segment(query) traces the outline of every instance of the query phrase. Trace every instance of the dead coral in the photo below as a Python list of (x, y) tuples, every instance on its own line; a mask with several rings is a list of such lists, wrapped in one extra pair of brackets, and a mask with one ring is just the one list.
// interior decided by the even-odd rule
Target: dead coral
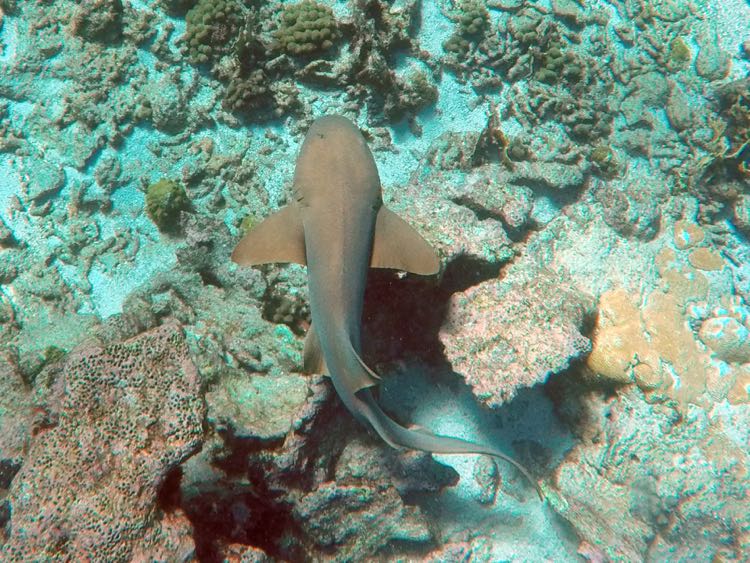
[(122, 38), (123, 28), (123, 5), (121, 0), (83, 0), (76, 9), (70, 23), (70, 30), (72, 34), (80, 37), (86, 41), (106, 43), (116, 43)]

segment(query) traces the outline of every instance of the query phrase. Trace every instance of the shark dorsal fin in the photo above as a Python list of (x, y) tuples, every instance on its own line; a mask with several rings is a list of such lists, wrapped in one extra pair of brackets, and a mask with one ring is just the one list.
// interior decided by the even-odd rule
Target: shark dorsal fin
[(306, 264), (306, 257), (304, 231), (298, 208), (292, 204), (271, 215), (249, 231), (241, 240), (235, 248), (231, 257), (234, 262), (243, 266), (249, 266), (267, 263), (291, 263)]
[(439, 270), (440, 264), (437, 254), (418, 232), (392, 211), (382, 205), (377, 216), (371, 263), (371, 267), (394, 269), (425, 275), (435, 274)]
[(305, 339), (303, 357), (303, 367), (304, 373), (311, 374), (327, 374), (328, 370), (322, 352), (317, 334), (314, 329), (314, 325), (310, 325)]

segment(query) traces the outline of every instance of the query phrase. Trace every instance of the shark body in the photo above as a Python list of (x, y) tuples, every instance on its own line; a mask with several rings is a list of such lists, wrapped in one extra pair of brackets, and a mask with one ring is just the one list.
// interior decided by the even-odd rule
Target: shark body
[(495, 448), (459, 439), (406, 428), (392, 420), (379, 406), (372, 392), (380, 379), (361, 359), (360, 329), (367, 272), (370, 267), (391, 268), (424, 275), (435, 274), (439, 269), (439, 258), (431, 247), (412, 227), (383, 205), (380, 180), (374, 159), (359, 129), (345, 117), (327, 116), (318, 119), (311, 126), (302, 145), (296, 164), (294, 179), (294, 200), (283, 209), (267, 218), (244, 237), (232, 253), (232, 261), (244, 266), (273, 262), (295, 262), (307, 266), (312, 325), (305, 340), (304, 369), (309, 373), (327, 373), (343, 403), (360, 422), (373, 428), (382, 439), (393, 447), (415, 449), (433, 453), (470, 453), (485, 454), (508, 461), (535, 484), (524, 467)]

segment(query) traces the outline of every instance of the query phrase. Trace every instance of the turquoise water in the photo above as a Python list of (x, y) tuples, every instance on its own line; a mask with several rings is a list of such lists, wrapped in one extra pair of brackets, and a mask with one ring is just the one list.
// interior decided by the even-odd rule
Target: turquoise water
[[(594, 0), (373, 0), (277, 2), (258, 0), (0, 0), (0, 561), (741, 561), (750, 558), (750, 267), (750, 3), (740, 0)], [(421, 453), (394, 449), (346, 409), (328, 377), (305, 374), (305, 333), (341, 308), (338, 302), (310, 312), (315, 291), (303, 264), (236, 265), (230, 255), (244, 234), (293, 200), (295, 165), (306, 133), (316, 118), (341, 114), (360, 128), (378, 169), (383, 204), (403, 218), (439, 257), (441, 270), (431, 277), (373, 268), (364, 296), (359, 353), (382, 379), (374, 395), (387, 414), (405, 426), (482, 444), (521, 462), (539, 486), (544, 500), (513, 466), (487, 456)], [(324, 256), (336, 257), (366, 229), (350, 228)], [(334, 280), (344, 292), (356, 283), (356, 268), (345, 265)], [(349, 151), (333, 145), (319, 156), (321, 168)], [(332, 223), (346, 214), (345, 198), (332, 197)], [(281, 227), (271, 245), (292, 239), (296, 223)], [(414, 248), (402, 240), (396, 246), (405, 265)], [(361, 185), (353, 173), (342, 194)], [(335, 183), (340, 166), (323, 173)]]

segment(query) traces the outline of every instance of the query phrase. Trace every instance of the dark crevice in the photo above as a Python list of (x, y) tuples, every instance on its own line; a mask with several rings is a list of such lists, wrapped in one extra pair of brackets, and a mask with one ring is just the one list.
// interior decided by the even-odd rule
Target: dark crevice
[(503, 264), (489, 262), (476, 257), (465, 255), (461, 255), (450, 262), (447, 266), (440, 283), (441, 292), (447, 301), (451, 294), (465, 291), (469, 288), (491, 279), (498, 278), (503, 267)]
[(295, 432), (309, 435), (302, 442), (298, 451), (289, 451), (288, 437), (271, 440), (238, 437), (230, 428), (219, 432), (225, 444), (223, 457), (218, 457), (211, 462), (224, 475), (218, 479), (193, 485), (184, 495), (183, 506), (194, 528), (197, 555), (200, 561), (211, 563), (225, 561), (221, 549), (231, 543), (261, 549), (275, 560), (294, 561), (310, 560), (301, 541), (305, 535), (292, 514), (294, 491), (311, 491), (323, 463), (320, 452), (326, 452), (328, 479), (332, 479), (337, 455), (329, 452), (340, 452), (346, 442), (346, 436), (331, 429), (340, 427), (339, 417), (344, 415), (342, 405), (336, 408), (327, 408), (309, 422), (316, 428), (300, 428)]
[(180, 465), (168, 473), (158, 493), (157, 500), (157, 505), (166, 512), (172, 512), (181, 505), (181, 491), (180, 487), (183, 474), (182, 467)]
[(445, 322), (451, 295), (488, 280), (498, 278), (503, 266), (462, 254), (447, 265), (441, 280), (416, 276), (403, 277), (393, 270), (370, 270), (365, 296), (363, 316), (363, 346), (366, 358), (371, 357), (376, 362), (390, 362), (405, 358), (419, 359), (429, 365), (448, 366), (439, 336), (440, 329)]
[(466, 208), (473, 212), (476, 217), (481, 221), (489, 219), (493, 219), (500, 222), (504, 222), (501, 214), (492, 211), (472, 200), (464, 196), (451, 198), (452, 202), (458, 205)]
[(211, 483), (197, 489), (183, 505), (187, 515), (193, 525), (197, 556), (201, 562), (213, 563), (223, 561), (220, 547), (230, 544), (238, 544), (255, 547), (264, 551), (274, 559), (289, 560), (300, 560), (301, 549), (285, 545), (284, 538), (291, 534), (298, 535), (291, 514), (291, 506), (276, 501), (257, 488), (262, 482), (241, 483), (234, 481), (221, 481)]
[(513, 181), (517, 185), (531, 189), (535, 198), (544, 197), (555, 203), (556, 206), (561, 209), (577, 202), (589, 187), (590, 181), (590, 176), (586, 176), (580, 186), (561, 188), (531, 179), (525, 180), (522, 177)]
[(4, 459), (0, 461), (0, 489), (5, 489), (9, 488), (11, 482), (21, 467), (21, 463), (13, 460)]
[(258, 438), (245, 438), (236, 436), (230, 429), (217, 432), (224, 441), (226, 450), (230, 454), (215, 461), (216, 466), (222, 470), (227, 476), (232, 477), (243, 476), (247, 473), (248, 467), (248, 458), (261, 452), (271, 451), (283, 445), (284, 438), (272, 440), (262, 440)]
[[(4, 528), (10, 521), (11, 517), (11, 506), (9, 501), (7, 499), (3, 500), (0, 500), (0, 529)], [(0, 538), (3, 536), (0, 534)]]
[(269, 482), (262, 472), (248, 470), (248, 459), (252, 456), (279, 446), (283, 441), (268, 441), (238, 438), (230, 432), (220, 432), (226, 443), (227, 456), (213, 461), (214, 465), (224, 473), (225, 477), (215, 480), (195, 484), (185, 490), (182, 505), (193, 526), (198, 559), (202, 562), (215, 563), (225, 560), (220, 549), (228, 544), (237, 544), (255, 547), (262, 550), (275, 559), (287, 559), (298, 554), (289, 552), (290, 548), (284, 545), (283, 538), (297, 530), (291, 516), (291, 507), (280, 498), (280, 494), (269, 489)]
[(211, 285), (219, 288), (223, 287), (222, 283), (214, 273), (208, 268), (204, 268), (198, 272), (204, 285)]

